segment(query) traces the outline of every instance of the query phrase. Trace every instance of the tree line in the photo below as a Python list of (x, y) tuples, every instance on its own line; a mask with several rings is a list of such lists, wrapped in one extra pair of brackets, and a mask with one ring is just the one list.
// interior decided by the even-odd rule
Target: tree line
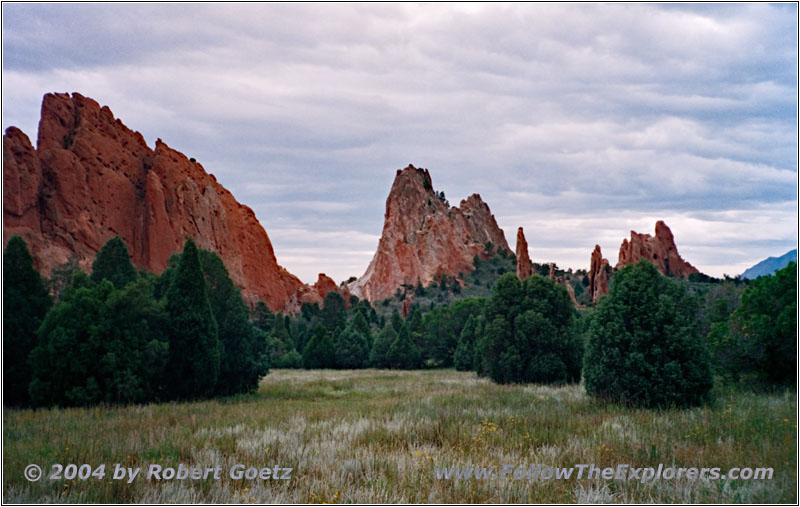
[(184, 400), (249, 392), (256, 388), (260, 378), (268, 372), (266, 342), (249, 320), (248, 311), (221, 260), (214, 253), (198, 249), (193, 240), (187, 240), (181, 253), (173, 256), (162, 276), (134, 269), (125, 243), (118, 237), (109, 240), (98, 253), (90, 276), (78, 269), (54, 302), (44, 284), (22, 239), (14, 236), (9, 242), (4, 253), (4, 403), (10, 405), (51, 406), (79, 406), (100, 403), (141, 403), (151, 401)]
[(396, 311), (381, 317), (368, 301), (329, 291), (322, 305), (305, 303), (297, 316), (272, 313), (262, 301), (249, 311), (217, 254), (197, 248), (189, 239), (180, 254), (173, 255), (161, 276), (134, 269), (123, 241), (114, 237), (99, 251), (90, 276), (78, 270), (65, 282), (56, 280), (57, 302), (53, 302), (21, 238), (11, 238), (4, 254), (4, 401), (10, 405), (79, 405), (192, 399), (253, 391), (269, 368), (385, 368), (406, 369), (452, 367), (462, 371), (473, 371), (498, 383), (574, 383), (583, 380), (587, 392), (596, 398), (639, 406), (688, 406), (708, 401), (714, 380), (782, 385), (796, 382), (796, 263), (769, 277), (763, 277), (737, 293), (727, 282), (714, 285), (705, 302), (689, 289), (691, 283), (662, 276), (647, 260), (616, 271), (609, 292), (589, 313), (575, 311), (565, 287), (537, 274), (521, 282), (513, 272), (501, 275), (489, 298), (469, 298), (426, 309), (414, 304), (405, 319)]

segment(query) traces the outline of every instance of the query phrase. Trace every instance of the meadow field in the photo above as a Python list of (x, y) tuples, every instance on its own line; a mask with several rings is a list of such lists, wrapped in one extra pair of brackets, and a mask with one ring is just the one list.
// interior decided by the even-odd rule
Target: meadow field
[[(370, 370), (272, 370), (254, 394), (201, 402), (152, 404), (141, 406), (3, 411), (3, 503), (72, 503), (119, 502), (180, 503), (212, 502), (229, 503), (451, 503), (650, 502), (673, 503), (797, 503), (796, 420), (797, 404), (795, 391), (767, 394), (717, 391), (712, 405), (684, 410), (644, 410), (600, 403), (586, 396), (582, 386), (497, 385), (472, 373), (449, 370), (402, 371)], [(682, 467), (773, 467), (772, 480), (690, 479), (655, 480), (591, 479), (545, 480), (513, 479), (436, 479), (435, 467), (470, 466), (502, 468), (504, 464), (568, 467), (578, 464), (605, 466), (657, 467), (660, 463)], [(47, 475), (53, 463), (106, 465), (106, 478), (27, 481), (22, 474), (28, 464), (39, 464)], [(156, 481), (142, 477), (151, 463), (176, 468), (180, 464), (223, 468), (222, 479)], [(258, 467), (292, 467), (291, 480), (232, 480), (226, 471), (235, 463)], [(110, 478), (116, 464), (145, 469), (131, 483)]]

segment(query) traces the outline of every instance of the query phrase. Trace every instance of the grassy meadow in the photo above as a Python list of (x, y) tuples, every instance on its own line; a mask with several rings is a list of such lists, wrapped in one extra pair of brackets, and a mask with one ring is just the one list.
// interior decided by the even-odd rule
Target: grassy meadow
[[(223, 503), (449, 503), (652, 502), (675, 503), (797, 503), (796, 395), (793, 391), (775, 394), (718, 392), (712, 405), (695, 409), (654, 411), (602, 404), (587, 397), (581, 386), (549, 387), (530, 385), (501, 386), (470, 373), (447, 370), (407, 371), (382, 370), (272, 370), (254, 394), (219, 400), (120, 407), (3, 411), (3, 503), (51, 502), (64, 503), (125, 502), (174, 503), (216, 502)], [(623, 462), (634, 467), (668, 465), (687, 467), (774, 467), (773, 480), (737, 480), (679, 479), (642, 482), (630, 480), (577, 479), (540, 481), (504, 479), (437, 480), (434, 476), (434, 466), (470, 465), (501, 468), (504, 464), (527, 465), (539, 464), (562, 467), (582, 463), (613, 466)], [(29, 463), (40, 464), (47, 474), (52, 463), (106, 465), (105, 479), (26, 481), (22, 472)], [(163, 465), (223, 466), (222, 480), (149, 481), (142, 476), (151, 463)], [(228, 468), (236, 463), (259, 467), (293, 467), (291, 480), (231, 480)], [(146, 469), (131, 483), (109, 479), (115, 463)]]

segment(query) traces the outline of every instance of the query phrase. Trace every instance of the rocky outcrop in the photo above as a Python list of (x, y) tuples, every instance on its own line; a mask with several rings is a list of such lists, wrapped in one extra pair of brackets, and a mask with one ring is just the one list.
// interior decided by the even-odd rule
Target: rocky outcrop
[(592, 302), (596, 302), (600, 297), (608, 293), (608, 281), (609, 261), (603, 257), (600, 246), (596, 245), (591, 255), (589, 275), (589, 293)]
[(89, 270), (98, 250), (112, 236), (120, 236), (128, 246), (134, 265), (157, 273), (163, 271), (170, 256), (180, 250), (186, 238), (193, 237), (199, 246), (220, 255), (232, 279), (241, 289), (248, 304), (262, 299), (274, 310), (283, 310), (297, 292), (312, 292), (319, 298), (318, 290), (331, 290), (327, 278), (309, 288), (278, 264), (269, 238), (250, 208), (241, 204), (199, 164), (158, 140), (153, 150), (148, 147), (142, 135), (129, 129), (113, 116), (109, 108), (76, 93), (44, 95), (36, 149), (19, 129), (10, 126), (3, 138), (3, 226), (4, 245), (13, 235), (20, 235), (29, 246), (37, 267), (46, 277), (54, 268), (75, 257), (83, 269)]
[(516, 247), (516, 273), (519, 279), (523, 280), (531, 276), (531, 270), (532, 266), (528, 251), (528, 245), (522, 227), (519, 227), (517, 232)]
[[(284, 312), (294, 314), (299, 312), (303, 304), (316, 304), (322, 307), (325, 298), (328, 293), (339, 291), (334, 281), (324, 273), (320, 273), (316, 282), (310, 286), (303, 286), (297, 289), (285, 305)], [(346, 304), (349, 298), (345, 298)]]
[(578, 302), (575, 294), (574, 289), (569, 281), (564, 277), (560, 276), (556, 276), (555, 267), (555, 263), (550, 262), (549, 267), (549, 272), (548, 277), (557, 283), (562, 285), (566, 288), (575, 309), (580, 308), (580, 306)]
[(502, 249), (510, 250), (503, 233), (487, 205), (477, 193), (460, 202), (459, 207), (450, 207), (445, 200), (434, 192), (429, 171), (410, 166), (398, 171), (386, 202), (384, 226), (377, 250), (364, 275), (349, 285), (349, 290), (356, 296), (374, 301), (390, 298), (401, 285), (428, 285), (443, 274), (457, 277), (473, 270), (473, 257), (487, 258)]
[(655, 228), (655, 237), (646, 234), (642, 234), (631, 231), (630, 240), (623, 240), (619, 253), (619, 260), (616, 267), (618, 269), (628, 264), (635, 263), (642, 259), (648, 259), (662, 274), (688, 278), (690, 274), (699, 273), (697, 269), (682, 259), (678, 253), (672, 232), (663, 221), (657, 221)]

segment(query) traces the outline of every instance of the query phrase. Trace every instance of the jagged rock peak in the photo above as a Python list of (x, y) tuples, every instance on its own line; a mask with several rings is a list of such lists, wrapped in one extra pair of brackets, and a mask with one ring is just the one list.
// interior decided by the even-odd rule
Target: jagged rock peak
[(524, 234), (523, 227), (519, 227), (517, 232), (516, 247), (516, 273), (519, 279), (523, 280), (531, 276), (531, 271), (532, 267), (529, 255), (527, 242)]
[(628, 264), (635, 263), (644, 258), (650, 261), (661, 273), (688, 278), (691, 274), (699, 272), (696, 268), (681, 258), (676, 247), (672, 230), (660, 219), (655, 226), (655, 238), (646, 233), (642, 234), (631, 231), (630, 240), (623, 240), (619, 253), (619, 260), (616, 267), (618, 269)]
[(602, 296), (608, 293), (608, 272), (609, 261), (603, 257), (600, 246), (596, 245), (591, 255), (589, 275), (589, 293), (593, 302), (595, 302)]
[(142, 135), (126, 127), (107, 107), (79, 94), (53, 93), (43, 97), (36, 149), (27, 136), (15, 127), (8, 128), (3, 138), (3, 230), (4, 242), (14, 235), (20, 235), (29, 246), (37, 267), (46, 277), (55, 268), (75, 257), (82, 269), (89, 271), (97, 252), (107, 240), (116, 235), (121, 237), (128, 247), (134, 266), (159, 273), (166, 267), (168, 258), (181, 249), (186, 238), (193, 236), (199, 247), (217, 252), (248, 303), (263, 299), (273, 310), (283, 310), (297, 290), (309, 288), (278, 264), (270, 240), (250, 208), (241, 204), (200, 165), (158, 140), (153, 150), (148, 147)]
[(449, 207), (443, 194), (434, 190), (431, 175), (427, 169), (417, 168), (411, 164), (397, 172), (386, 202), (385, 220), (377, 251), (363, 276), (348, 286), (348, 290), (354, 295), (374, 301), (391, 297), (401, 285), (429, 284), (443, 275), (456, 276), (470, 272), (474, 268), (473, 259), (476, 255), (485, 259), (501, 249), (509, 250), (505, 237), (486, 203), (476, 193), (462, 200), (459, 207)]

